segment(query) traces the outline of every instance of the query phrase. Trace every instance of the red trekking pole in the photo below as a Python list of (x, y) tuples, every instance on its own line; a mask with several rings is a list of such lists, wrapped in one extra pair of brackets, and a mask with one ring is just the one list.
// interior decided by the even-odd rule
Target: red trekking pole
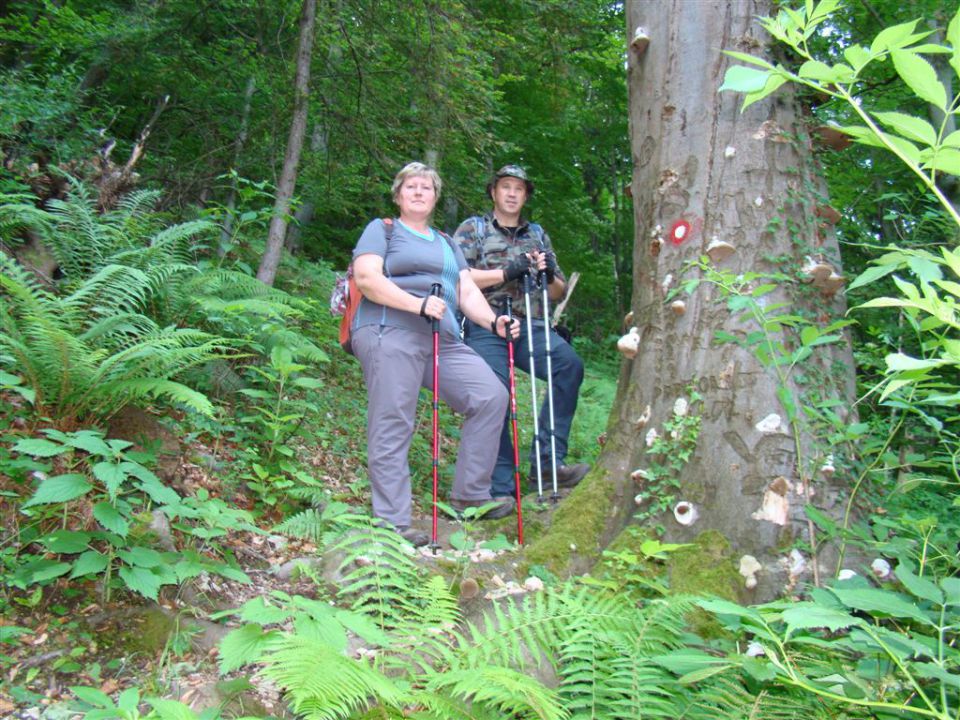
[(514, 352), (513, 340), (509, 335), (509, 329), (513, 322), (512, 307), (512, 301), (511, 297), (505, 297), (505, 314), (509, 320), (505, 333), (507, 337), (510, 402), (510, 418), (512, 426), (517, 510), (517, 527), (519, 544), (523, 546), (522, 491), (521, 486), (517, 416)]
[[(439, 548), (438, 535), (438, 485), (439, 463), (439, 430), (438, 426), (439, 404), (439, 322), (436, 318), (431, 323), (433, 346), (433, 385), (432, 408), (432, 470), (433, 478), (432, 537), (430, 547), (435, 555)], [(434, 283), (431, 288), (430, 294), (439, 297), (442, 291), (442, 286), (438, 283)]]

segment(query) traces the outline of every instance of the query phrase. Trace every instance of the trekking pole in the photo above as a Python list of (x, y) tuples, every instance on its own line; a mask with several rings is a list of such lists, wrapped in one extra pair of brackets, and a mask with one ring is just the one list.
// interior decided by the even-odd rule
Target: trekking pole
[(512, 426), (516, 494), (517, 506), (517, 519), (518, 543), (523, 546), (522, 491), (521, 486), (517, 416), (515, 369), (513, 340), (509, 335), (509, 329), (513, 322), (512, 305), (512, 299), (508, 295), (505, 299), (505, 315), (509, 318), (509, 323), (505, 332), (508, 351), (509, 385), (510, 395), (510, 418)]
[[(439, 320), (433, 318), (431, 323), (433, 346), (433, 384), (432, 407), (432, 469), (433, 491), (432, 524), (432, 534), (430, 548), (435, 555), (439, 549), (438, 536), (438, 486), (439, 464), (439, 429), (438, 425), (439, 407)], [(438, 297), (441, 295), (442, 289), (441, 283), (434, 283), (431, 287), (430, 295)]]
[[(538, 272), (538, 279), (542, 287), (542, 296), (545, 342), (545, 347), (547, 366), (547, 392), (549, 419), (550, 451), (552, 482), (552, 491), (551, 500), (555, 503), (559, 501), (556, 455), (554, 402), (553, 397), (552, 363), (548, 287), (545, 269)], [(545, 253), (547, 248), (543, 247), (541, 252)]]
[(537, 408), (536, 378), (534, 356), (534, 344), (532, 328), (531, 305), (530, 299), (532, 278), (529, 273), (524, 273), (523, 278), (526, 318), (526, 323), (529, 357), (529, 373), (531, 385), (533, 416), (533, 424), (535, 447), (535, 469), (537, 482), (538, 502), (544, 502), (542, 484), (542, 472), (540, 451), (539, 424)]

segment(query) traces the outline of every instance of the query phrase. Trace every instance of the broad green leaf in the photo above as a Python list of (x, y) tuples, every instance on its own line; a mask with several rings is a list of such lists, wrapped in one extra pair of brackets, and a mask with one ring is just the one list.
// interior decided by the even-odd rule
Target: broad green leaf
[(942, 148), (956, 148), (960, 149), (960, 130), (955, 130), (945, 137), (940, 144)]
[(960, 605), (960, 578), (956, 577), (945, 578), (940, 581), (940, 586), (943, 590), (945, 595), (945, 604), (955, 606)]
[(946, 39), (952, 48), (952, 55), (949, 63), (956, 74), (960, 76), (960, 6), (949, 23), (947, 28)]
[(151, 600), (157, 600), (158, 596), (158, 592), (161, 585), (160, 578), (149, 569), (144, 567), (139, 567), (121, 566), (117, 572), (127, 587), (131, 590), (138, 593)]
[(763, 623), (763, 619), (759, 612), (754, 609), (738, 605), (729, 601), (718, 599), (706, 599), (700, 600), (695, 603), (705, 610), (714, 614), (731, 615), (755, 621), (759, 623)]
[(12, 449), (16, 452), (33, 456), (34, 457), (53, 457), (70, 451), (71, 447), (39, 438), (26, 438), (15, 443)]
[(935, 70), (929, 62), (920, 56), (912, 52), (904, 50), (892, 50), (891, 56), (896, 71), (908, 86), (917, 96), (945, 112), (947, 108), (947, 99), (945, 87), (940, 81)]
[(220, 673), (223, 675), (239, 668), (246, 664), (257, 661), (272, 640), (279, 637), (279, 633), (275, 631), (264, 632), (262, 627), (256, 624), (247, 624), (228, 633), (219, 644), (219, 659)]
[(929, 617), (912, 602), (901, 595), (892, 591), (872, 588), (847, 589), (835, 587), (830, 590), (843, 604), (852, 609), (880, 615), (914, 619), (928, 625), (932, 624)]
[(898, 136), (887, 133), (882, 133), (883, 139), (902, 154), (906, 159), (915, 164), (920, 164), (920, 150), (911, 142)]
[(868, 285), (889, 274), (896, 271), (897, 267), (894, 265), (870, 266), (852, 281), (848, 289), (851, 290), (858, 287)]
[(778, 74), (772, 74), (762, 89), (754, 92), (749, 92), (745, 94), (741, 108), (741, 112), (751, 105), (774, 93), (781, 86), (789, 80), (785, 75), (777, 73)]
[(261, 625), (275, 624), (283, 622), (290, 616), (290, 611), (282, 608), (267, 604), (262, 597), (257, 597), (248, 601), (241, 606), (237, 612), (237, 617), (246, 623), (255, 623)]
[(654, 663), (677, 675), (684, 675), (702, 670), (706, 668), (713, 668), (720, 667), (724, 669), (731, 667), (731, 661), (725, 657), (718, 657), (692, 648), (683, 648), (648, 658)]
[(347, 629), (368, 643), (381, 647), (388, 647), (390, 643), (390, 638), (376, 623), (372, 617), (347, 610), (338, 609), (334, 612), (336, 619)]
[(58, 562), (50, 560), (42, 560), (32, 566), (30, 577), (30, 583), (41, 583), (62, 576), (71, 570), (71, 564), (66, 562)]
[(188, 706), (175, 700), (159, 698), (147, 698), (147, 702), (152, 706), (159, 720), (199, 720), (199, 716)]
[(74, 578), (98, 574), (104, 571), (107, 567), (110, 559), (105, 555), (93, 550), (90, 550), (81, 554), (74, 562), (70, 577)]
[(77, 698), (89, 705), (105, 709), (113, 708), (113, 703), (111, 699), (107, 694), (96, 688), (83, 686), (71, 686), (70, 689)]
[(945, 363), (942, 360), (913, 358), (902, 353), (897, 353), (893, 354), (889, 354), (885, 357), (885, 361), (888, 371), (903, 372), (901, 371), (924, 370), (941, 366)]
[(818, 338), (820, 333), (817, 327), (811, 325), (807, 325), (800, 331), (800, 340), (802, 344), (806, 346), (811, 344), (814, 340)]
[(899, 563), (894, 573), (908, 591), (917, 597), (927, 600), (939, 606), (943, 604), (944, 600), (943, 593), (933, 582), (926, 578), (918, 576), (911, 572), (905, 564)]
[(844, 51), (844, 57), (854, 70), (858, 71), (870, 61), (871, 57), (870, 53), (860, 45), (853, 45), (848, 47)]
[(139, 546), (134, 546), (120, 551), (118, 555), (122, 560), (130, 565), (146, 568), (152, 568), (157, 567), (163, 564), (163, 558), (159, 552), (150, 548)]
[(45, 545), (50, 552), (68, 554), (79, 553), (87, 549), (91, 538), (90, 533), (64, 530), (56, 530), (40, 538), (40, 542)]
[(724, 81), (719, 90), (746, 93), (756, 92), (764, 89), (772, 71), (754, 69), (739, 65), (735, 65), (728, 68), (725, 74)]
[(762, 58), (739, 52), (724, 50), (723, 54), (738, 60), (771, 70), (775, 67), (770, 63)]
[(107, 502), (101, 502), (94, 506), (92, 513), (94, 518), (107, 530), (122, 537), (126, 537), (129, 530), (129, 524), (127, 520), (114, 506)]
[(909, 268), (920, 281), (926, 283), (942, 279), (943, 276), (941, 266), (937, 263), (921, 256), (909, 256), (906, 261)]
[(920, 142), (932, 147), (937, 144), (937, 132), (930, 123), (921, 118), (898, 112), (875, 112), (875, 117), (886, 126), (907, 139)]
[(139, 688), (132, 687), (125, 690), (118, 696), (117, 703), (117, 707), (129, 713), (136, 713), (135, 717), (139, 717), (138, 707), (140, 703), (140, 699)]
[(937, 171), (939, 173), (943, 173), (960, 176), (960, 150), (948, 148), (941, 149), (929, 160), (922, 165), (925, 169)]
[(65, 474), (47, 478), (42, 481), (34, 494), (21, 507), (26, 508), (36, 505), (67, 502), (82, 496), (89, 492), (93, 487), (87, 480), (85, 476), (80, 474)]
[(292, 384), (298, 387), (309, 389), (317, 389), (324, 386), (324, 382), (320, 379), (308, 377), (298, 377), (293, 380)]
[[(817, 80), (827, 83), (835, 83), (840, 73), (838, 67), (832, 67), (820, 61), (814, 60), (806, 60), (800, 67), (797, 73), (801, 78)], [(845, 69), (849, 72), (849, 67)]]
[(835, 632), (861, 623), (861, 620), (842, 611), (810, 602), (802, 602), (793, 604), (783, 612), (782, 618), (786, 625), (790, 634), (799, 629), (819, 628), (823, 627)]
[(903, 42), (912, 35), (919, 20), (914, 20), (909, 22), (892, 26), (881, 31), (875, 38), (871, 45), (870, 51), (872, 55), (876, 56), (892, 48), (897, 48), (902, 46)]
[(960, 689), (960, 675), (955, 672), (950, 672), (941, 666), (931, 662), (914, 662), (909, 665), (911, 671), (918, 676), (933, 680), (937, 680), (956, 689)]
[(101, 434), (90, 431), (80, 431), (66, 437), (65, 442), (75, 448), (83, 450), (93, 455), (98, 455), (105, 458), (113, 457), (115, 453), (111, 449), (104, 441)]
[(103, 483), (107, 490), (111, 500), (116, 500), (120, 488), (126, 476), (119, 464), (111, 462), (98, 462), (93, 467), (93, 473), (95, 477)]

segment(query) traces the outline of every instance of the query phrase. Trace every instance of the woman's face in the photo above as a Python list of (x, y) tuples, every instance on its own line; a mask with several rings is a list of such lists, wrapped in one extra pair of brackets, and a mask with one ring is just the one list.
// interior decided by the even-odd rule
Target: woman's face
[(398, 192), (396, 201), (402, 216), (425, 218), (431, 214), (437, 201), (435, 189), (432, 181), (429, 177), (412, 175), (404, 180)]

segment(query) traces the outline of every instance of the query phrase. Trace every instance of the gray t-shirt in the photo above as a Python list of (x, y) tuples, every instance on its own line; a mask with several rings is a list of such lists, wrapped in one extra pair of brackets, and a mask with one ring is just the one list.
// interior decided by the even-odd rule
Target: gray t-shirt
[[(438, 232), (431, 228), (429, 238), (410, 229), (398, 220), (394, 220), (392, 234), (388, 244), (383, 221), (378, 219), (368, 223), (354, 250), (353, 258), (372, 253), (384, 258), (384, 274), (404, 291), (421, 298), (429, 295), (433, 283), (441, 283), (447, 310), (440, 324), (441, 335), (448, 340), (459, 339), (459, 327), (456, 319), (459, 273), (468, 266), (458, 245), (449, 242)], [(353, 329), (368, 325), (396, 326), (427, 334), (431, 333), (431, 323), (416, 313), (406, 312), (375, 303), (364, 297), (359, 306), (354, 320)]]

